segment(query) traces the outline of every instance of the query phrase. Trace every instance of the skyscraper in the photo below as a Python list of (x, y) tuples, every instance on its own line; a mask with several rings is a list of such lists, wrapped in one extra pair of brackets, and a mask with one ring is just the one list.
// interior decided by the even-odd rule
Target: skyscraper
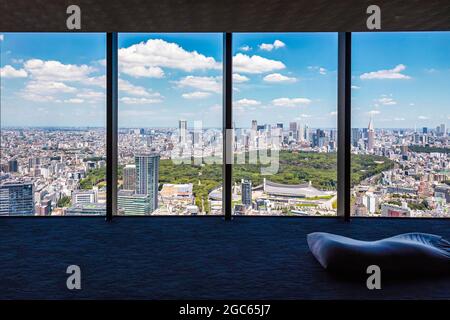
[(158, 196), (159, 174), (159, 164), (160, 158), (159, 154), (153, 153), (149, 154), (143, 154), (135, 155), (136, 179), (136, 194), (142, 194), (149, 195), (150, 207), (150, 212), (155, 211), (158, 207)]
[(296, 122), (290, 122), (289, 125), (289, 131), (294, 140), (297, 141), (299, 140), (298, 133), (298, 123)]
[(252, 120), (252, 130), (255, 131), (257, 130), (257, 120)]
[(136, 188), (136, 166), (134, 165), (126, 165), (123, 170), (123, 189), (126, 190), (133, 190), (133, 192)]
[(8, 182), (0, 184), (0, 216), (9, 215), (33, 215), (34, 211), (33, 188), (33, 184), (30, 182)]
[(245, 179), (241, 180), (241, 188), (242, 204), (246, 206), (246, 207), (251, 206), (252, 202), (252, 184), (251, 180), (243, 180)]
[(368, 151), (372, 151), (374, 147), (375, 132), (374, 131), (373, 121), (371, 117), (368, 127), (368, 132), (367, 149)]
[(179, 120), (179, 142), (182, 143), (186, 143), (187, 139), (187, 121), (185, 120)]
[(358, 143), (361, 137), (361, 134), (359, 128), (352, 128), (351, 133), (352, 146), (357, 147), (358, 145)]

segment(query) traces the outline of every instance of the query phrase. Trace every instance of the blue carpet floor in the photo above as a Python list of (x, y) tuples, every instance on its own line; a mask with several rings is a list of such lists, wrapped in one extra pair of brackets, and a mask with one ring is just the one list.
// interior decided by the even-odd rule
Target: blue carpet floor
[[(316, 231), (332, 232), (364, 240), (373, 240), (401, 233), (417, 231), (439, 234), (450, 240), (450, 220), (354, 219), (350, 224), (337, 219), (319, 218), (259, 218), (237, 217), (228, 223), (217, 217), (192, 218), (188, 217), (129, 218), (117, 218), (111, 223), (104, 222), (103, 218), (0, 218), (0, 299), (450, 299), (450, 278), (390, 279), (382, 279), (382, 290), (370, 291), (366, 288), (365, 281), (352, 281), (337, 278), (323, 270), (310, 253), (306, 241), (306, 234)], [(72, 264), (80, 265), (82, 273), (82, 291), (69, 291), (66, 287), (66, 267)]]

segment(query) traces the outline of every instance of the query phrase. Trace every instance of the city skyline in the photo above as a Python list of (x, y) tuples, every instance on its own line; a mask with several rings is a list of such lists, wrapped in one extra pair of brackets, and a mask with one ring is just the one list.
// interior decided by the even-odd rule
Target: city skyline
[[(101, 215), (106, 213), (106, 167), (105, 34), (6, 34), (1, 37), (1, 107), (0, 212), (15, 214), (56, 215)], [(257, 34), (235, 33), (233, 37), (233, 126), (236, 130), (231, 144), (234, 156), (231, 197), (235, 214), (254, 215), (335, 215), (337, 206), (337, 49), (337, 33), (271, 33)], [(222, 215), (223, 178), (222, 79), (222, 34), (139, 34), (119, 33), (119, 43), (117, 197), (119, 215)], [(450, 177), (448, 115), (450, 65), (447, 58), (450, 32), (440, 33), (355, 33), (353, 37), (351, 150), (352, 214), (361, 216), (444, 217), (450, 213)]]
[[(38, 37), (28, 33), (17, 34), (5, 33), (1, 42), (2, 127), (56, 127), (60, 126), (103, 127), (106, 121), (105, 99), (104, 34), (42, 34)], [(120, 34), (119, 124), (121, 128), (144, 127), (174, 127), (178, 118), (184, 118), (189, 121), (202, 120), (205, 127), (220, 127), (222, 102), (221, 86), (222, 34)], [(234, 118), (237, 127), (247, 127), (253, 117), (262, 123), (301, 121), (312, 127), (333, 127), (336, 122), (336, 87), (337, 33), (250, 34), (238, 33), (234, 37), (234, 89), (233, 96)], [(450, 49), (450, 32), (416, 32), (412, 33), (383, 33), (371, 34), (355, 33), (353, 51), (352, 127), (365, 128), (371, 116), (377, 128), (407, 128), (434, 127), (443, 122), (449, 125), (448, 103), (450, 95), (445, 89), (450, 78), (450, 66), (447, 55)]]

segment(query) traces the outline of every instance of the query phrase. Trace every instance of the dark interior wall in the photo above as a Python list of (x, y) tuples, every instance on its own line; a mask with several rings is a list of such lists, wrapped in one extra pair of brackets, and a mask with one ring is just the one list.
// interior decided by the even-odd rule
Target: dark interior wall
[(82, 31), (184, 32), (230, 32), (249, 31), (253, 32), (322, 31), (366, 31), (367, 7), (373, 3), (381, 7), (382, 31), (415, 31), (450, 30), (450, 0), (305, 0), (0, 0), (0, 32), (25, 31), (66, 31), (66, 7), (74, 3), (80, 6), (82, 13)]

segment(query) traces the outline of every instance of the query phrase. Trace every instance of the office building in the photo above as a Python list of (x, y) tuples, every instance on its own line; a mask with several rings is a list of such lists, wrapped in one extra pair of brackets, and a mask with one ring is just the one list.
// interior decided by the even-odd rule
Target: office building
[(179, 120), (179, 142), (184, 144), (185, 143), (187, 142), (187, 121), (185, 120)]
[(80, 204), (84, 204), (93, 203), (97, 202), (97, 196), (95, 191), (93, 190), (76, 190), (78, 191), (73, 191), (72, 196), (72, 203), (73, 205)]
[(137, 194), (130, 190), (118, 190), (118, 205), (119, 211), (121, 211), (126, 215), (147, 215), (151, 213), (151, 206), (150, 195), (146, 194)]
[(123, 170), (123, 189), (126, 190), (131, 190), (135, 191), (136, 187), (136, 166), (134, 165), (126, 165)]
[(257, 129), (257, 125), (258, 127), (257, 122), (257, 120), (252, 120), (252, 127), (251, 127), (253, 131), (256, 131)]
[(158, 196), (159, 174), (159, 164), (160, 158), (159, 154), (154, 153), (150, 154), (143, 154), (135, 155), (136, 177), (136, 194), (142, 194), (149, 195), (150, 208), (151, 212), (152, 212), (158, 208)]
[(11, 215), (34, 215), (34, 209), (33, 186), (31, 182), (7, 182), (0, 184), (0, 216)]
[(242, 204), (246, 206), (251, 206), (252, 202), (252, 184), (251, 180), (244, 180), (244, 178), (241, 182), (241, 188)]

